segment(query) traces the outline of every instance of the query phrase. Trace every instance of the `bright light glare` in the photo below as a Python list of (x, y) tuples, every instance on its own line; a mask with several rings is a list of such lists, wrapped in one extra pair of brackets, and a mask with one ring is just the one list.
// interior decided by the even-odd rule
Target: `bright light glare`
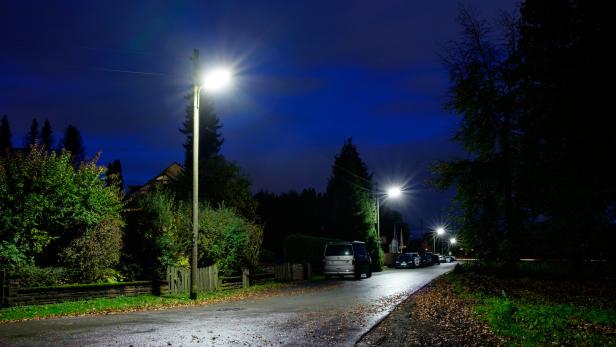
[(395, 198), (399, 197), (401, 194), (402, 193), (400, 187), (392, 187), (388, 189), (387, 193), (388, 197)]
[(226, 69), (216, 69), (206, 74), (203, 79), (202, 86), (205, 89), (209, 91), (218, 91), (226, 88), (231, 82), (231, 78), (232, 76), (230, 70)]
[(451, 237), (453, 238), (450, 238), (450, 242), (453, 246), (454, 243), (455, 245), (457, 241), (455, 237)]
[(436, 233), (439, 235), (441, 235), (445, 233), (445, 229), (443, 227), (439, 227), (438, 229), (437, 227)]

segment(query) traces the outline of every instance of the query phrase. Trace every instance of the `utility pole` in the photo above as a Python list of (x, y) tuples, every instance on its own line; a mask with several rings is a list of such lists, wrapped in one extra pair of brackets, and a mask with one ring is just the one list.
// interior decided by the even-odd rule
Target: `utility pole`
[(193, 175), (192, 206), (193, 211), (192, 220), (192, 249), (191, 270), (190, 281), (191, 279), (190, 295), (190, 299), (197, 300), (197, 293), (198, 249), (197, 245), (199, 224), (198, 219), (198, 172), (199, 158), (198, 154), (199, 144), (199, 113), (200, 93), (199, 70), (200, 72), (199, 59), (199, 51), (195, 49), (192, 56), (194, 72), (193, 70), (193, 149)]

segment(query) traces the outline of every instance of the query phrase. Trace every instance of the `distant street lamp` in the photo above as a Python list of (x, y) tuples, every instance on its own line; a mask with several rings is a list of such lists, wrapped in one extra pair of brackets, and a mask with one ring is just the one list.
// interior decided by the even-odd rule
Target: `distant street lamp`
[(451, 239), (449, 240), (451, 245), (455, 245), (457, 241), (455, 237), (451, 237), (453, 238), (449, 238)]
[(435, 234), (433, 237), (433, 253), (435, 253), (435, 245), (437, 237), (446, 233), (445, 229), (443, 227), (439, 227), (435, 230)]
[(213, 92), (222, 90), (230, 84), (231, 80), (231, 74), (229, 70), (221, 69), (217, 69), (205, 74), (201, 81), (199, 61), (199, 51), (195, 49), (193, 55), (194, 72), (193, 81), (193, 175), (192, 210), (193, 208), (192, 229), (192, 246), (190, 299), (197, 300), (197, 282), (198, 252), (197, 245), (199, 224), (198, 219), (198, 164), (199, 158), (198, 154), (199, 142), (199, 115), (200, 93), (202, 88)]

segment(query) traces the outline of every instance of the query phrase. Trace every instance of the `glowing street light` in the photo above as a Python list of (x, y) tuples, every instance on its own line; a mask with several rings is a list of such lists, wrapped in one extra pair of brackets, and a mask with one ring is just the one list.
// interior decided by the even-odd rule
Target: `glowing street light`
[(435, 253), (435, 246), (437, 237), (441, 235), (445, 234), (446, 231), (444, 227), (439, 227), (435, 230), (435, 234), (433, 237), (433, 253)]
[[(385, 198), (391, 198), (395, 199), (399, 198), (402, 194), (402, 188), (399, 186), (393, 186), (389, 188), (388, 188), (385, 195)], [(379, 239), (379, 243), (380, 241), (380, 199), (378, 194), (377, 192), (376, 198), (376, 202), (377, 222), (377, 235)]]
[(225, 68), (219, 68), (214, 70), (213, 70), (204, 75), (202, 83), (202, 88), (208, 91), (215, 92), (223, 90), (228, 87), (231, 83), (232, 75), (230, 70)]
[(396, 186), (392, 187), (390, 187), (387, 192), (387, 196), (391, 198), (397, 198), (401, 196), (402, 192), (400, 187)]
[(231, 82), (231, 72), (226, 69), (219, 69), (213, 70), (203, 76), (203, 80), (199, 81), (196, 77), (200, 70), (199, 61), (199, 51), (195, 48), (193, 56), (193, 60), (195, 76), (193, 87), (193, 159), (193, 175), (192, 208), (193, 212), (192, 219), (192, 246), (190, 299), (194, 300), (197, 299), (197, 282), (198, 250), (197, 246), (199, 222), (198, 221), (198, 177), (199, 167), (198, 169), (199, 159), (198, 153), (199, 145), (199, 115), (200, 93), (202, 88), (207, 91), (214, 92), (220, 91), (226, 88)]
[(451, 237), (453, 238), (449, 238), (451, 239), (449, 240), (451, 245), (455, 245), (457, 241), (455, 237)]

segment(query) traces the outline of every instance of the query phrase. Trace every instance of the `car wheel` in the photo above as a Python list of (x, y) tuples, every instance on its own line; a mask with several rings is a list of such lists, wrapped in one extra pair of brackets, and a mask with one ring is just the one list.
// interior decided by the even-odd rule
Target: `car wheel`
[(361, 273), (355, 273), (354, 276), (356, 280), (360, 280), (361, 278)]
[(369, 268), (366, 274), (366, 278), (370, 278), (372, 275), (372, 270)]

